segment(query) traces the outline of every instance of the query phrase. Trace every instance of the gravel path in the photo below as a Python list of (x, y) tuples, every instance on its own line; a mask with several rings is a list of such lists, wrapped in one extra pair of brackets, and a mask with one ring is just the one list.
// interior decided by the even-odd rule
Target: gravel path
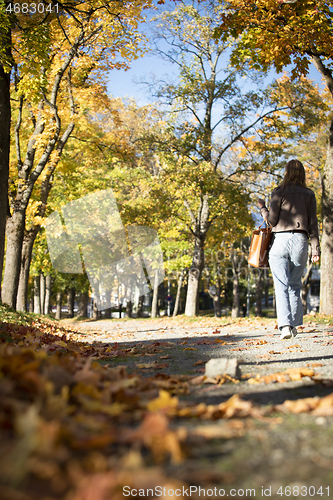
[[(187, 394), (176, 394), (181, 402), (219, 404), (237, 392), (241, 397), (261, 405), (279, 405), (288, 400), (299, 400), (303, 398), (323, 396), (332, 393), (333, 381), (333, 324), (319, 324), (311, 317), (295, 339), (280, 341), (275, 320), (265, 319), (248, 320), (243, 319), (235, 324), (226, 324), (213, 319), (204, 319), (193, 322), (180, 318), (176, 320), (162, 318), (157, 320), (119, 320), (78, 323), (74, 327), (80, 332), (73, 336), (86, 343), (98, 342), (99, 349), (105, 344), (106, 350), (120, 352), (125, 355), (110, 356), (106, 362), (112, 366), (124, 365), (129, 373), (137, 372), (148, 377), (162, 377), (173, 374), (179, 379), (188, 380), (189, 390)], [(185, 461), (180, 464), (171, 463), (163, 468), (168, 476), (178, 480), (179, 484), (204, 485), (206, 489), (223, 488), (225, 495), (209, 495), (212, 499), (231, 497), (237, 500), (247, 498), (280, 500), (288, 497), (321, 500), (332, 496), (333, 472), (333, 412), (328, 408), (328, 413), (320, 416), (307, 412), (298, 414), (288, 413), (276, 413), (265, 419), (230, 419), (229, 424), (245, 431), (240, 437), (221, 439), (199, 439), (191, 449)], [(236, 381), (232, 381), (221, 384), (203, 382), (193, 386), (190, 381), (203, 375), (206, 361), (218, 357), (238, 358), (243, 377)], [(274, 382), (268, 378), (292, 368), (303, 368), (314, 372), (313, 376), (304, 376), (297, 382), (283, 376)], [(189, 428), (198, 422), (181, 420), (181, 425)], [(226, 422), (222, 419), (212, 423), (223, 426)], [(211, 422), (201, 421), (209, 430)], [(192, 497), (202, 499), (204, 495)]]
[[(333, 324), (320, 324), (312, 321), (299, 328), (299, 333), (296, 338), (280, 341), (275, 320), (265, 319), (249, 320), (243, 319), (234, 324), (223, 324), (214, 319), (203, 319), (192, 323), (185, 320), (162, 318), (158, 319), (108, 320), (81, 322), (75, 325), (82, 333), (81, 340), (114, 345), (115, 342), (123, 350), (136, 348), (136, 355), (123, 358), (118, 357), (113, 361), (117, 364), (125, 364), (129, 371), (136, 370), (139, 363), (157, 363), (156, 369), (142, 370), (148, 377), (157, 371), (165, 373), (195, 377), (203, 374), (205, 364), (209, 359), (223, 357), (238, 359), (243, 377), (238, 383), (212, 384), (192, 390), (188, 397), (209, 403), (216, 404), (236, 393), (262, 404), (272, 403), (277, 404), (281, 403), (286, 399), (297, 399), (303, 397), (321, 396), (332, 392), (333, 380)], [(262, 377), (283, 372), (291, 368), (306, 368), (314, 371), (315, 377), (304, 376), (298, 381), (290, 381), (287, 376), (285, 381), (263, 381)], [(157, 368), (163, 359), (163, 368)], [(314, 379), (321, 379), (324, 383), (319, 383)]]

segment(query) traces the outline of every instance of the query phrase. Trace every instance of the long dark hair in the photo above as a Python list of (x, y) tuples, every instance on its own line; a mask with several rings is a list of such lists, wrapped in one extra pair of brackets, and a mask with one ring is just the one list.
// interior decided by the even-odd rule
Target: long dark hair
[(282, 182), (282, 188), (284, 188), (287, 184), (291, 183), (301, 185), (302, 187), (306, 187), (305, 170), (303, 164), (298, 160), (293, 159), (288, 162), (286, 166), (284, 178)]

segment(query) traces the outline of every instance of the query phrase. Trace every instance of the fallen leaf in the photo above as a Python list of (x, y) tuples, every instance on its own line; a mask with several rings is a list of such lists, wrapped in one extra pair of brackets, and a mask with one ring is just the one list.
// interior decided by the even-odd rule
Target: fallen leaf
[(155, 360), (154, 362), (148, 363), (142, 363), (136, 364), (137, 367), (141, 369), (149, 369), (155, 367), (156, 367), (157, 362)]
[(162, 410), (171, 409), (175, 409), (178, 405), (179, 401), (177, 397), (172, 397), (168, 392), (164, 390), (160, 390), (159, 395), (159, 397), (151, 401), (147, 404), (147, 409), (152, 412)]
[(198, 426), (192, 430), (191, 429), (191, 434), (195, 436), (199, 436), (209, 440), (210, 439), (229, 439), (240, 436), (244, 434), (244, 425), (239, 428), (235, 428), (235, 426), (228, 422), (223, 422), (219, 425), (213, 424), (202, 426)]

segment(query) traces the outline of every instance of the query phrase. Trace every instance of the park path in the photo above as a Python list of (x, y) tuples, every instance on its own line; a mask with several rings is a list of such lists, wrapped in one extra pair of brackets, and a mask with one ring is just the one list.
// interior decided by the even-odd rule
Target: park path
[[(186, 374), (193, 377), (198, 376), (204, 372), (204, 365), (209, 359), (222, 357), (237, 358), (244, 378), (251, 378), (252, 384), (241, 380), (238, 385), (230, 384), (207, 388), (206, 402), (214, 403), (235, 393), (244, 394), (261, 403), (275, 402), (280, 404), (285, 398), (295, 397), (289, 390), (296, 390), (298, 396), (307, 397), (326, 394), (332, 390), (328, 386), (333, 385), (333, 323), (321, 324), (310, 318), (304, 326), (299, 328), (299, 333), (296, 338), (280, 341), (275, 319), (242, 319), (237, 322), (218, 321), (214, 318), (198, 320), (193, 322), (185, 319), (159, 318), (157, 319), (105, 320), (76, 323), (75, 327), (78, 332), (74, 337), (86, 343), (98, 342), (102, 344), (117, 345), (121, 350), (139, 349), (140, 355), (134, 359), (118, 359), (118, 364), (126, 361), (128, 369), (133, 370), (143, 361), (157, 363), (156, 370), (160, 365), (161, 361), (167, 354), (168, 360), (162, 371), (168, 374)], [(314, 370), (315, 378), (325, 380), (325, 386), (306, 376), (297, 381), (289, 381), (282, 384), (277, 380), (263, 381), (262, 377), (284, 372), (294, 368)], [(197, 395), (202, 399), (204, 393), (200, 390)], [(152, 368), (150, 374), (157, 371)]]

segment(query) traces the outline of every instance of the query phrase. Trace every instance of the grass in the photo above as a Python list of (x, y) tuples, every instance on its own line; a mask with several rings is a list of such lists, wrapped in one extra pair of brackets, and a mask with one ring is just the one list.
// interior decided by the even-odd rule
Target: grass
[(8, 323), (16, 323), (21, 325), (25, 325), (30, 324), (35, 320), (39, 318), (43, 318), (42, 316), (32, 313), (25, 313), (16, 311), (9, 307), (4, 305), (0, 305), (0, 321)]

